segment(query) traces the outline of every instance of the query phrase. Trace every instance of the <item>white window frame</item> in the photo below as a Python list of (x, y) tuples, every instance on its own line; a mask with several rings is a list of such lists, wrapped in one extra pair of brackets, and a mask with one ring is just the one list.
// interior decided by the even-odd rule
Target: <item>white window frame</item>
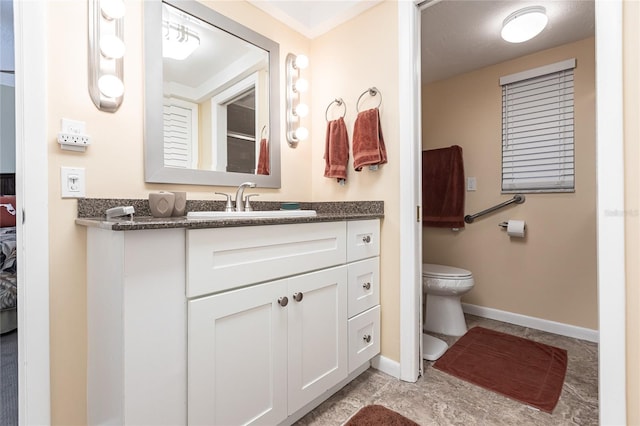
[(576, 60), (572, 58), (567, 60), (499, 78), (503, 93), (502, 118), (502, 193), (529, 192), (575, 192), (574, 95), (573, 77)]

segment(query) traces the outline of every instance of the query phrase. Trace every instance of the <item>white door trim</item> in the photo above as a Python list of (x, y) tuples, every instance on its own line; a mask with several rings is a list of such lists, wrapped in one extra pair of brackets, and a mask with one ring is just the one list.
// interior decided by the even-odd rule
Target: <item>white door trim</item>
[[(624, 162), (622, 89), (622, 2), (618, 0), (596, 0), (596, 44), (597, 172), (597, 215), (599, 330), (600, 336), (599, 353), (599, 400), (600, 424), (626, 424), (626, 396), (626, 382), (625, 261), (624, 238), (624, 214), (615, 214), (624, 211)], [(401, 327), (408, 325), (415, 313), (410, 307), (416, 306), (408, 300), (411, 284), (401, 272)], [(401, 86), (400, 107), (401, 129), (409, 125), (407, 117), (412, 117), (417, 107), (405, 98)], [(412, 238), (404, 234), (409, 230), (408, 216), (401, 214), (401, 252), (411, 250)], [(406, 183), (413, 173), (406, 164), (411, 162), (405, 149), (401, 151), (401, 182)], [(408, 337), (409, 333), (402, 329), (401, 334), (401, 370), (406, 362), (402, 355), (412, 348), (413, 340)], [(402, 30), (408, 19), (403, 14), (404, 22), (399, 15), (400, 35), (400, 45), (411, 43), (415, 35)], [(401, 186), (402, 193), (412, 193), (421, 182), (417, 179), (408, 186)], [(409, 66), (416, 67), (420, 58), (412, 60)], [(409, 59), (401, 55), (399, 61), (408, 63)], [(407, 74), (400, 73), (400, 81)], [(402, 209), (407, 207), (401, 202)], [(412, 164), (417, 164), (418, 158)]]
[(626, 424), (626, 329), (624, 215), (624, 164), (623, 107), (622, 1), (596, 0), (595, 6), (596, 24), (596, 87), (597, 215), (597, 241), (599, 328), (600, 335), (599, 350), (599, 402), (600, 424)]
[(422, 225), (417, 219), (417, 210), (421, 205), (421, 171), (420, 166), (421, 136), (420, 31), (419, 23), (420, 15), (418, 7), (412, 2), (398, 1), (398, 21), (399, 41), (398, 45), (399, 79), (399, 107), (400, 145), (400, 323), (400, 379), (415, 382), (422, 370), (421, 353), (421, 305), (422, 295), (421, 276), (422, 254)]
[(18, 265), (18, 349), (19, 425), (50, 425), (50, 356), (49, 323), (48, 197), (47, 90), (46, 3), (42, 1), (14, 1), (14, 12), (16, 115), (16, 187), (18, 214), (17, 219)]

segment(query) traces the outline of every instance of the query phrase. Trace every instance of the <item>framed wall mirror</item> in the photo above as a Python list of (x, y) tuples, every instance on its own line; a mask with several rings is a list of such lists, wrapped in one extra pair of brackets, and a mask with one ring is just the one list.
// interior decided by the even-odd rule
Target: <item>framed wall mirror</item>
[(187, 0), (144, 1), (145, 132), (144, 136), (145, 182), (229, 186), (235, 186), (246, 181), (254, 181), (259, 187), (280, 188), (279, 45), (273, 41), (195, 1)]

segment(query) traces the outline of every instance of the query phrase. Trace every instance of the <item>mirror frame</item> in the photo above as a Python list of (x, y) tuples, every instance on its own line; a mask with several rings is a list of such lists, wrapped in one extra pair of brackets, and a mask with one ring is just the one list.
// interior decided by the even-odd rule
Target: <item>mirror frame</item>
[[(144, 127), (144, 163), (145, 183), (165, 183), (222, 186), (236, 186), (247, 181), (255, 182), (258, 187), (281, 188), (280, 127), (280, 70), (279, 44), (195, 1), (189, 0), (144, 1), (144, 66), (145, 70)], [(270, 175), (164, 167), (163, 108), (163, 72), (162, 37), (162, 6), (163, 2), (175, 7), (206, 22), (265, 50), (269, 55), (269, 127)]]

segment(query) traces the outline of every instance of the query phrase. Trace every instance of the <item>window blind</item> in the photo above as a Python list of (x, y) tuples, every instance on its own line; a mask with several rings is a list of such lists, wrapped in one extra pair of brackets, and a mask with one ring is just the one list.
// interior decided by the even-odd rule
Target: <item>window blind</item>
[(537, 191), (560, 192), (574, 191), (574, 75), (575, 59), (502, 78), (502, 192)]
[(164, 165), (167, 167), (190, 168), (192, 163), (192, 110), (175, 105), (169, 105), (165, 104), (163, 121), (164, 125)]

